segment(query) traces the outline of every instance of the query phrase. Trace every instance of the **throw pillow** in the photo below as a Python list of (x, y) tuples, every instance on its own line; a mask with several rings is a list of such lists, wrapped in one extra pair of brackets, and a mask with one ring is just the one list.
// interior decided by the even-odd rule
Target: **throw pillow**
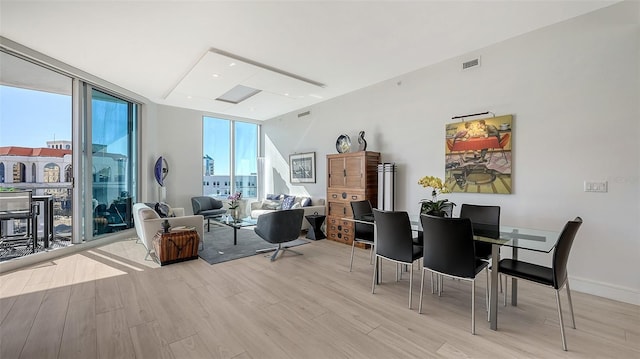
[(159, 202), (155, 204), (155, 210), (161, 218), (174, 217), (175, 217), (175, 215), (173, 211), (169, 205), (167, 203), (163, 202)]
[(264, 200), (262, 204), (262, 209), (267, 210), (277, 210), (281, 209), (282, 203), (281, 201), (273, 200)]
[(266, 197), (267, 200), (279, 200), (281, 199), (281, 195), (277, 194), (279, 195), (273, 194), (267, 194)]
[(294, 196), (292, 196), (284, 195), (284, 198), (282, 202), (282, 209), (285, 210), (291, 209), (296, 197)]
[(295, 202), (291, 207), (291, 209), (294, 209), (301, 208), (301, 206), (299, 202)]
[(306, 207), (311, 206), (311, 198), (309, 197), (303, 197), (300, 202), (300, 203), (302, 207)]

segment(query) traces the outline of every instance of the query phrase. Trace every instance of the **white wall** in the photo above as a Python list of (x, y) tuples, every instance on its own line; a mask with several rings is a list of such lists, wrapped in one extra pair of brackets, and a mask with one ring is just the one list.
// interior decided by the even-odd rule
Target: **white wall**
[[(156, 122), (154, 128), (157, 137), (151, 140), (155, 143), (155, 153), (148, 157), (151, 162), (148, 172), (153, 179), (153, 165), (159, 156), (165, 157), (168, 163), (169, 171), (164, 183), (167, 190), (167, 202), (176, 207), (183, 207), (187, 213), (192, 213), (191, 197), (202, 195), (202, 182), (203, 178), (202, 168), (203, 164), (202, 157), (202, 119), (204, 114), (200, 111), (190, 110), (168, 106), (158, 105)], [(158, 201), (157, 192), (158, 184), (153, 180), (153, 188), (150, 192), (151, 196), (150, 201)]]
[[(570, 219), (580, 215), (585, 220), (573, 247), (569, 267), (573, 289), (640, 304), (640, 191), (640, 150), (638, 146), (640, 110), (640, 49), (639, 6), (637, 2), (626, 2), (615, 6), (509, 40), (311, 107), (312, 116), (299, 118), (296, 112), (264, 122), (265, 153), (271, 162), (283, 162), (291, 153), (313, 151), (317, 153), (318, 183), (304, 187), (311, 195), (325, 197), (326, 154), (336, 153), (335, 140), (342, 133), (348, 134), (354, 143), (359, 131), (365, 129), (370, 151), (380, 151), (384, 162), (396, 162), (399, 168), (396, 208), (417, 214), (419, 200), (430, 195), (416, 183), (424, 175), (444, 176), (444, 128), (452, 116), (485, 111), (514, 115), (513, 135), (514, 193), (510, 195), (450, 194), (449, 198), (456, 203), (498, 204), (502, 209), (502, 223), (558, 230)], [(607, 180), (609, 185), (608, 193), (583, 193), (583, 180)], [(481, 55), (482, 67), (461, 72), (461, 62)], [(521, 254), (521, 257), (549, 265), (549, 256)]]

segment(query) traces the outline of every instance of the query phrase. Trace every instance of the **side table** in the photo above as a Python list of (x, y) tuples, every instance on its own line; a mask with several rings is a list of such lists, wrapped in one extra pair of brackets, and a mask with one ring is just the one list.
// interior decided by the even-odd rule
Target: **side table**
[(305, 237), (313, 240), (317, 240), (327, 238), (321, 230), (322, 223), (324, 222), (326, 217), (325, 215), (314, 214), (312, 215), (305, 216), (311, 227)]
[(169, 264), (198, 258), (198, 248), (200, 239), (196, 230), (188, 229), (186, 230), (178, 230), (165, 233), (162, 231), (158, 231), (153, 240), (154, 249), (161, 266)]

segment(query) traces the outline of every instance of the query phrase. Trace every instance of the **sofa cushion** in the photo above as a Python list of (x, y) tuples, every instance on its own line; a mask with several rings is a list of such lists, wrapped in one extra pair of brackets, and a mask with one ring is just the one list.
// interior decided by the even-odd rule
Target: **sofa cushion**
[(270, 200), (266, 199), (268, 200), (264, 200), (262, 204), (262, 209), (265, 210), (278, 210), (282, 208), (282, 202), (278, 200)]
[(175, 217), (175, 214), (174, 214), (172, 209), (171, 208), (167, 203), (163, 202), (159, 202), (154, 205), (155, 210), (159, 216), (159, 217), (164, 218), (171, 217)]
[(312, 202), (310, 197), (301, 197), (300, 204), (303, 207), (307, 207), (312, 205)]
[(273, 210), (261, 209), (257, 209), (252, 211), (251, 210), (251, 214), (252, 218), (257, 218), (261, 215), (265, 213), (270, 213), (275, 211)]
[(291, 209), (293, 205), (296, 198), (295, 196), (284, 195), (284, 199), (282, 201), (282, 210), (286, 210)]

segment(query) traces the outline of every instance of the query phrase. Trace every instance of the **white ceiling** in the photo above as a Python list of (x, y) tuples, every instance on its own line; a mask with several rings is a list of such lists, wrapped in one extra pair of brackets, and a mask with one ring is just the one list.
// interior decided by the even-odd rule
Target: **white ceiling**
[[(0, 35), (143, 96), (157, 103), (258, 120), (266, 120), (288, 112), (307, 108), (314, 104), (513, 37), (552, 24), (607, 6), (618, 1), (386, 1), (378, 2), (356, 1), (327, 2), (317, 1), (242, 1), (86, 1), (81, 2), (0, 0)], [(260, 88), (262, 92), (237, 105), (214, 100), (237, 84)], [(326, 85), (318, 86), (213, 53), (212, 48)], [(229, 60), (241, 65), (231, 70)]]

